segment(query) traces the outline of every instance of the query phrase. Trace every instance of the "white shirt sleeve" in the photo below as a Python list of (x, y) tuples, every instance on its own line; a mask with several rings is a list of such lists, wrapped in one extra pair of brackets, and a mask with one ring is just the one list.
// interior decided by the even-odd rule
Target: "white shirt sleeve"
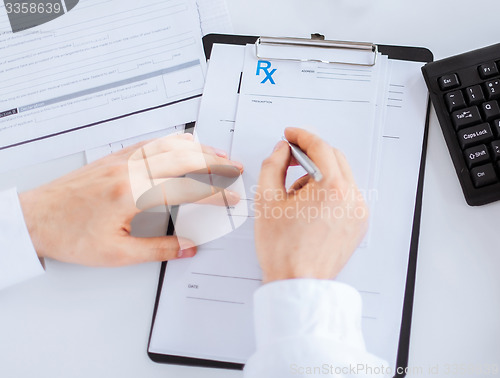
[(361, 326), (361, 298), (359, 293), (348, 285), (332, 281), (308, 279), (296, 279), (271, 283), (259, 288), (254, 297), (256, 341), (257, 350), (245, 366), (245, 378), (320, 377), (379, 377), (392, 376), (390, 369), (386, 362), (366, 352)]
[(42, 274), (44, 270), (37, 256), (25, 223), (23, 214), (16, 189), (11, 189), (6, 191), (0, 192), (0, 290), (7, 287)]

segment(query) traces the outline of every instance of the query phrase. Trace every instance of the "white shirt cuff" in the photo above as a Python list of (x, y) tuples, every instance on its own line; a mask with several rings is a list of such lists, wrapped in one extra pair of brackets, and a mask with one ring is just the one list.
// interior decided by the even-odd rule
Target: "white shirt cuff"
[(334, 281), (307, 279), (293, 279), (295, 280), (278, 281), (263, 286), (257, 290), (254, 297), (256, 338), (257, 349), (266, 348), (272, 344), (281, 342), (285, 339), (291, 339), (304, 336), (326, 338), (337, 341), (344, 345), (353, 347), (359, 350), (366, 351), (361, 326), (362, 301), (359, 293), (353, 288), (345, 284)]
[(37, 276), (45, 272), (37, 255), (33, 245), (26, 225), (16, 189), (11, 189), (0, 193), (0, 290), (7, 287), (21, 282)]

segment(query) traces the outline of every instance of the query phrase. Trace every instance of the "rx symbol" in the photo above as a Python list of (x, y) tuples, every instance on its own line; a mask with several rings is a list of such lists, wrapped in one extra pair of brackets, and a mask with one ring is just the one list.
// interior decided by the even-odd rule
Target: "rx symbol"
[(259, 76), (262, 70), (265, 74), (266, 76), (264, 79), (261, 83), (262, 84), (266, 83), (269, 80), (270, 83), (274, 85), (276, 84), (272, 76), (277, 70), (278, 69), (273, 69), (270, 71), (271, 66), (271, 62), (262, 60), (259, 60), (257, 66), (257, 70), (256, 75)]

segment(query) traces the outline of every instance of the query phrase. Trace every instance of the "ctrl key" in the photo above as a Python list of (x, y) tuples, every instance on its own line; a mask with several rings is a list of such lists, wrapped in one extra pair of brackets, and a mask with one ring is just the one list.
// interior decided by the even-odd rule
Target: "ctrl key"
[(492, 164), (487, 164), (471, 169), (471, 174), (473, 182), (476, 188), (482, 187), (497, 182), (497, 177), (494, 168)]

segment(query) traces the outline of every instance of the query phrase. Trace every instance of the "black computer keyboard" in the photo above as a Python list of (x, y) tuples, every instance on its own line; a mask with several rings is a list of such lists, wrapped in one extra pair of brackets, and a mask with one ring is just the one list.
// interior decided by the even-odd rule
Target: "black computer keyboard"
[(467, 202), (471, 206), (483, 205), (500, 199), (500, 108), (498, 100), (500, 100), (500, 44), (491, 46), (427, 64), (421, 68), (451, 156)]

